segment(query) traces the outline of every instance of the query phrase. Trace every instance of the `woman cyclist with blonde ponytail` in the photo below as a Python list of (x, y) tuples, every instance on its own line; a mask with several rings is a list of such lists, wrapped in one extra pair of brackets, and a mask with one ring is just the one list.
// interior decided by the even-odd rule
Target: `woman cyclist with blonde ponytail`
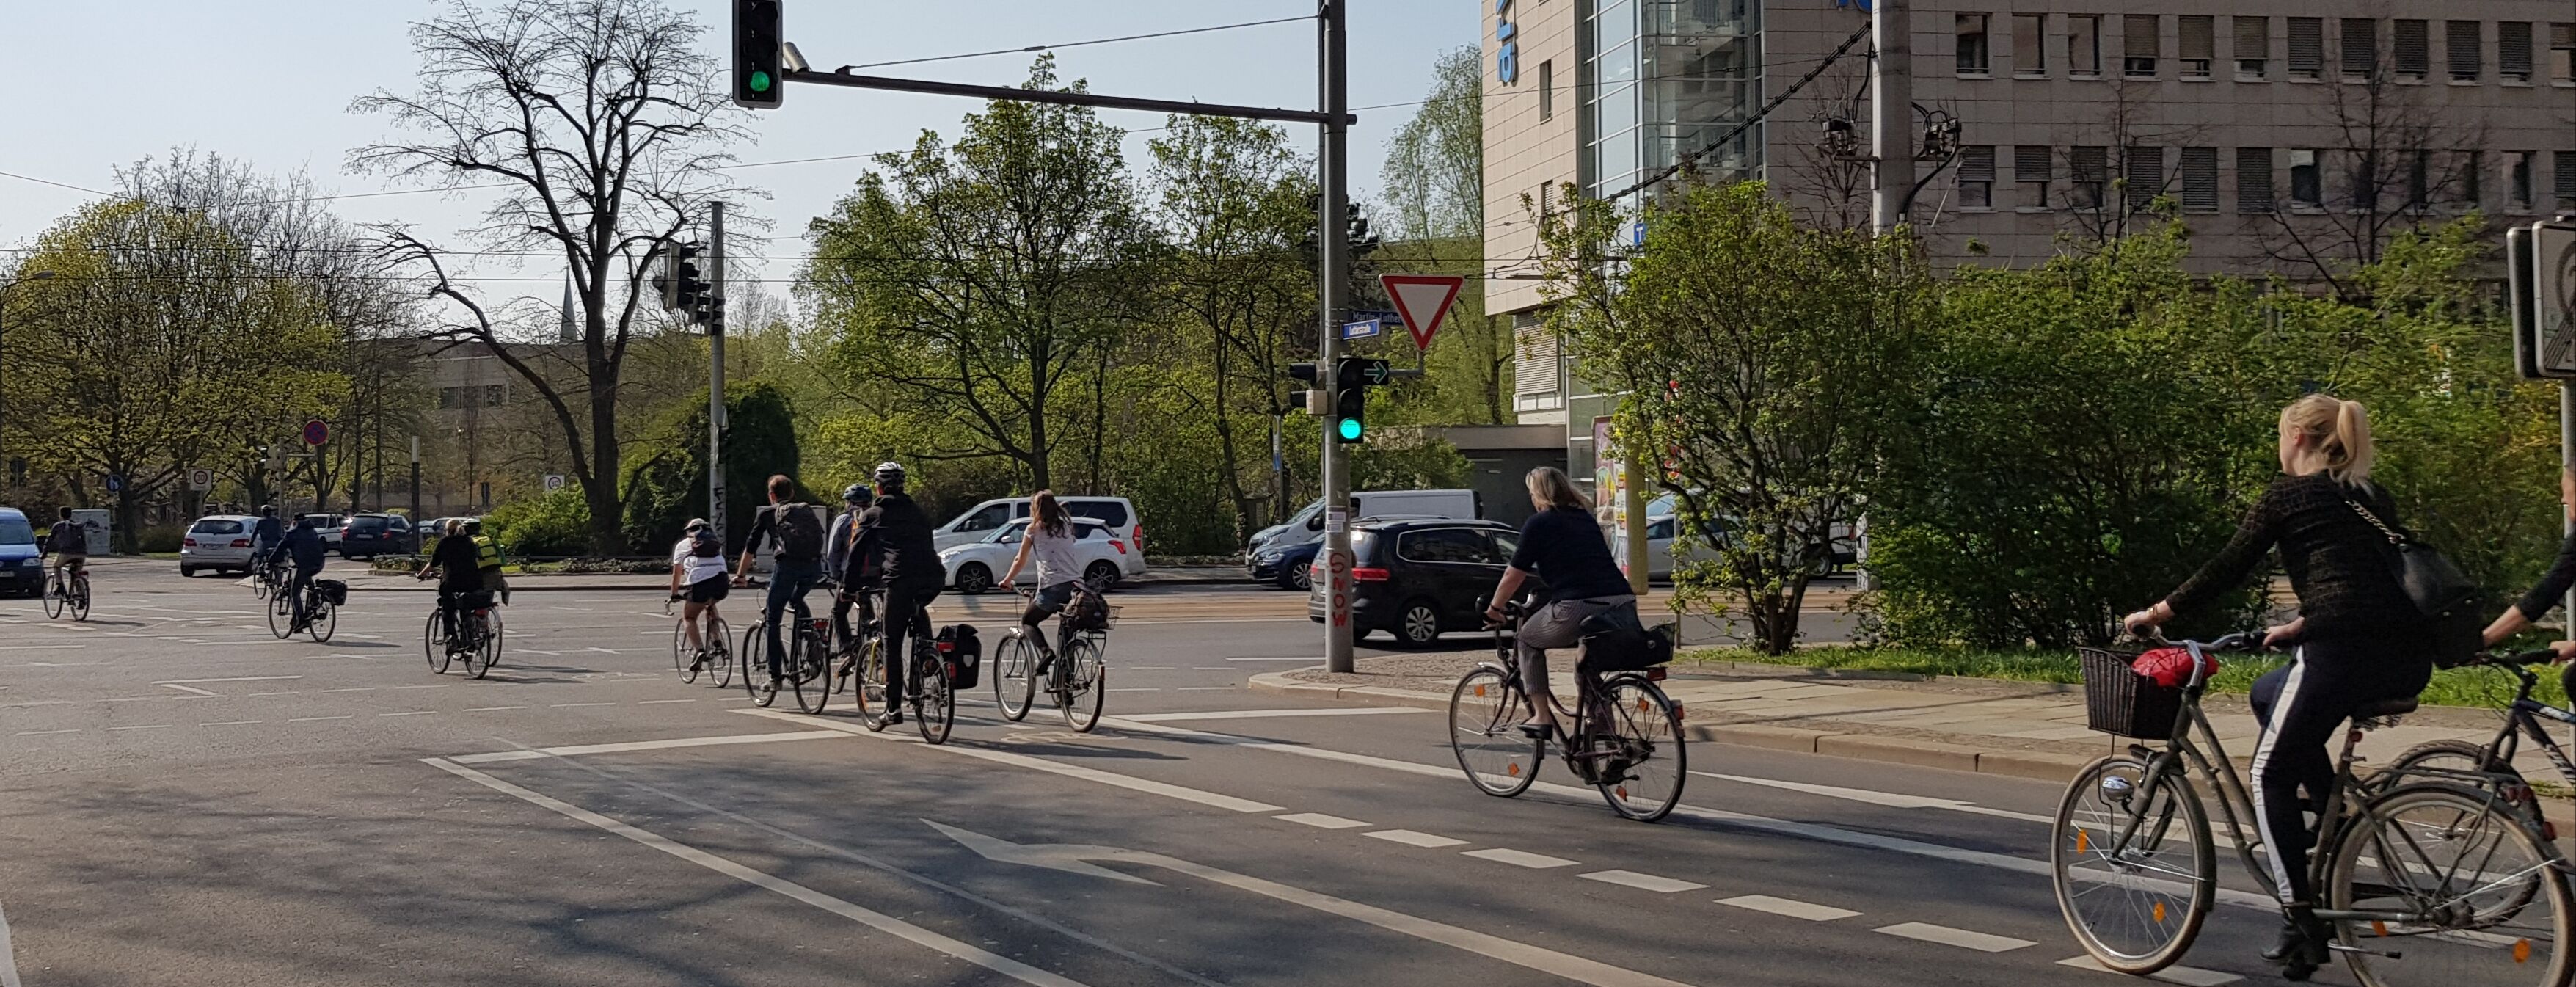
[(2257, 679), (2249, 699), (2265, 729), (2253, 755), (2251, 773), (2256, 816), (2286, 917), (2280, 942), (2263, 956), (2289, 964), (2324, 965), (2330, 932), (2313, 914), (2316, 900), (2307, 882), (2307, 853), (2314, 839), (2304, 822), (2301, 790), (2321, 798), (2334, 772), (2326, 745), (2340, 724), (2366, 703), (2417, 696), (2431, 677), (2432, 631), (2392, 572), (2388, 541), (2372, 521), (2400, 530), (2392, 497), (2368, 480), (2373, 455), (2368, 416), (2361, 403), (2312, 393), (2285, 407), (2278, 422), (2278, 455), (2283, 474), (2270, 484), (2222, 551), (2161, 602), (2124, 619), (2133, 631), (2159, 625), (2179, 612), (2205, 607), (2239, 583), (2276, 547), (2299, 601), (2299, 617), (2269, 630), (2267, 645), (2295, 645), (2293, 664)]

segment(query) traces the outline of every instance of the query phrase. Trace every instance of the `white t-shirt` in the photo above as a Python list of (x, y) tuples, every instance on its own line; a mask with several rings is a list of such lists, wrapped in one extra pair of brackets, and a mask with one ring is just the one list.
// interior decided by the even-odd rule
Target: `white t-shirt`
[(1026, 535), (1037, 570), (1038, 584), (1042, 589), (1081, 578), (1082, 565), (1075, 543), (1079, 535), (1079, 525), (1069, 525), (1065, 535), (1053, 535), (1032, 521)]
[(726, 563), (721, 554), (711, 557), (698, 557), (694, 551), (694, 539), (685, 537), (678, 541), (673, 551), (672, 564), (682, 567), (683, 585), (692, 585), (708, 578), (722, 577), (727, 574)]

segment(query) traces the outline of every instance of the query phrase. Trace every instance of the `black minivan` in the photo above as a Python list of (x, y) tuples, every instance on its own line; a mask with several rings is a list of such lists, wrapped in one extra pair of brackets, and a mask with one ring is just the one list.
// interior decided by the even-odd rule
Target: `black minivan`
[(412, 555), (418, 548), (408, 519), (399, 515), (383, 514), (358, 514), (350, 517), (341, 537), (340, 551), (343, 557), (351, 559), (367, 559), (379, 555)]
[[(1518, 530), (1493, 521), (1426, 519), (1364, 522), (1353, 527), (1352, 615), (1355, 639), (1374, 631), (1387, 631), (1403, 646), (1422, 647), (1433, 645), (1442, 632), (1481, 630), (1485, 624), (1478, 604), (1491, 593), (1517, 547)], [(1309, 601), (1309, 618), (1320, 624), (1328, 618), (1328, 578), (1315, 570)], [(1542, 590), (1535, 577), (1527, 585)]]

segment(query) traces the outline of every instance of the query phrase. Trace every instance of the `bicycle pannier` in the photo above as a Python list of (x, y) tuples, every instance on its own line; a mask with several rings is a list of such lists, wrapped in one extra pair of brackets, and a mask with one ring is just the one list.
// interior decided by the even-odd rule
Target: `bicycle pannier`
[(957, 624), (941, 628), (935, 637), (936, 649), (947, 663), (953, 689), (962, 690), (975, 688), (979, 682), (981, 647), (977, 629), (971, 625)]
[(316, 579), (313, 584), (322, 597), (333, 606), (346, 605), (348, 587), (344, 581), (329, 579)]
[(1581, 667), (1595, 673), (1608, 673), (1641, 670), (1670, 662), (1673, 657), (1672, 631), (1668, 624), (1646, 629), (1627, 625), (1623, 622), (1604, 620), (1597, 616), (1584, 622), (1581, 628)]

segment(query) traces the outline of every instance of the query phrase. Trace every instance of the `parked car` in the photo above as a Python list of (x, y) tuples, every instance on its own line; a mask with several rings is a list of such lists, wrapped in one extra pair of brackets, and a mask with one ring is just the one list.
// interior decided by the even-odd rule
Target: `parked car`
[[(1479, 603), (1489, 596), (1517, 547), (1518, 531), (1504, 524), (1479, 520), (1420, 519), (1369, 522), (1354, 526), (1351, 615), (1355, 639), (1374, 631), (1388, 631), (1402, 646), (1429, 647), (1444, 632), (1480, 630), (1484, 625)], [(1328, 619), (1328, 581), (1320, 571), (1310, 571), (1309, 615), (1318, 624)]]
[[(1475, 491), (1462, 489), (1435, 490), (1359, 491), (1351, 495), (1353, 521), (1395, 518), (1429, 518), (1474, 519), (1483, 517), (1481, 498)], [(1326, 520), (1321, 499), (1312, 501), (1285, 522), (1256, 532), (1247, 544), (1247, 557), (1267, 545), (1285, 545), (1320, 537)]]
[[(1013, 521), (1027, 519), (1030, 501), (1024, 496), (983, 501), (934, 530), (934, 546), (943, 551), (954, 546), (986, 540), (989, 534)], [(1072, 516), (1100, 523), (1135, 555), (1136, 567), (1130, 575), (1142, 573), (1145, 533), (1139, 516), (1130, 500), (1124, 497), (1064, 496), (1058, 500)]]
[[(999, 578), (1007, 572), (1030, 522), (1012, 521), (990, 533), (984, 540), (948, 548), (940, 552), (949, 585), (962, 594), (976, 594), (996, 589)], [(1074, 524), (1085, 581), (1103, 591), (1113, 588), (1122, 579), (1145, 571), (1141, 556), (1111, 529), (1094, 521), (1078, 520)], [(1024, 570), (1026, 578), (1033, 579), (1035, 574)]]
[(1312, 537), (1292, 542), (1279, 538), (1247, 552), (1246, 567), (1251, 578), (1257, 582), (1271, 583), (1283, 589), (1303, 592), (1311, 588), (1311, 566), (1323, 543), (1321, 534), (1317, 533)]
[[(1647, 523), (1647, 550), (1650, 580), (1668, 580), (1678, 568), (1712, 556), (1709, 544), (1724, 535), (1726, 523), (1721, 521), (1706, 538), (1685, 539), (1676, 544), (1679, 522), (1673, 497), (1666, 495), (1649, 503)], [(1837, 570), (1857, 562), (1857, 537), (1851, 524), (1835, 524), (1831, 531), (1827, 564), (1828, 570)], [(1624, 531), (1607, 532), (1614, 558), (1624, 558), (1626, 539)]]
[(415, 534), (407, 518), (390, 514), (363, 513), (351, 516), (341, 532), (339, 551), (344, 557), (352, 559), (370, 559), (378, 555), (412, 555), (417, 549)]
[[(298, 515), (295, 520), (311, 519), (314, 527), (322, 536), (326, 553), (341, 551), (343, 543), (343, 530), (348, 522), (348, 516), (335, 513), (311, 513)], [(289, 522), (288, 527), (292, 527), (294, 522)]]
[(38, 544), (35, 531), (28, 518), (20, 510), (0, 507), (0, 593), (13, 593), (31, 596), (38, 595), (43, 588), (44, 575), (42, 546)]
[(435, 518), (425, 525), (419, 526), (416, 530), (416, 553), (424, 556), (434, 551), (435, 544), (444, 531), (448, 521), (464, 522), (475, 518), (461, 517), (451, 517)]
[(211, 515), (197, 519), (183, 536), (179, 568), (182, 577), (192, 576), (199, 570), (249, 572), (254, 564), (253, 534), (259, 518), (249, 515)]

